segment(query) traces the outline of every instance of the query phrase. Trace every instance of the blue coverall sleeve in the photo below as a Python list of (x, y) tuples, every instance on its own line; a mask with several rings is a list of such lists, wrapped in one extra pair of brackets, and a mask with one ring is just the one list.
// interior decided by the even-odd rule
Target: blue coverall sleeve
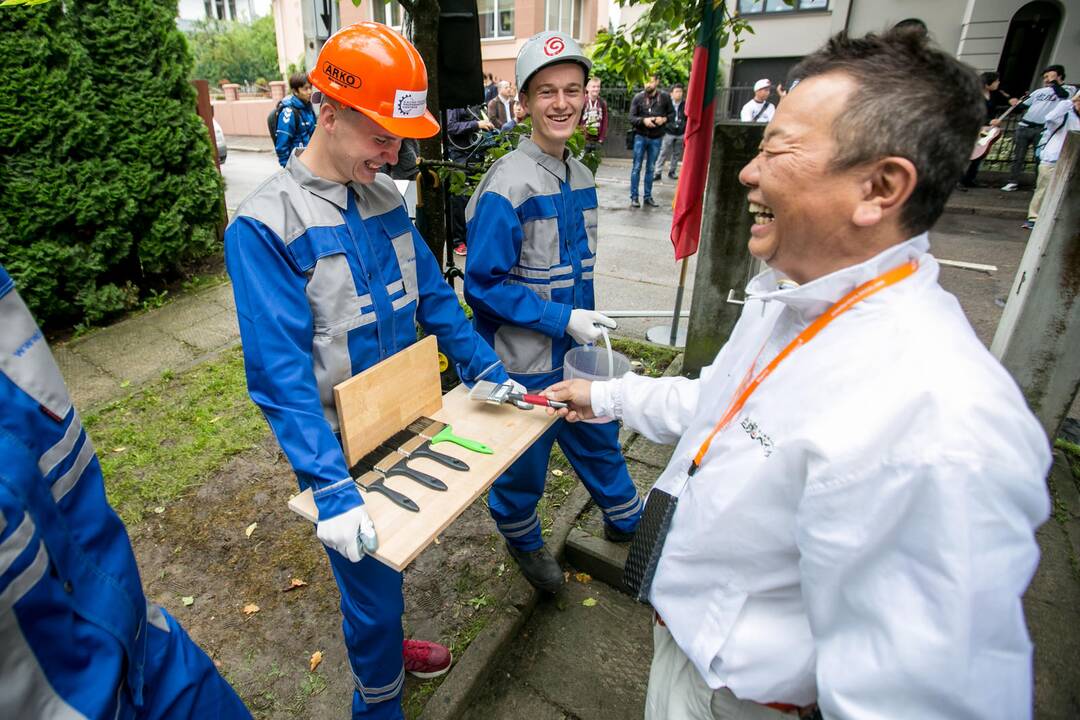
[(277, 127), (275, 135), (275, 150), (279, 164), (284, 168), (296, 143), (295, 136), (299, 131), (299, 111), (287, 104), (282, 107), (277, 119)]
[(239, 217), (225, 230), (226, 263), (233, 285), (250, 396), (263, 412), (283, 450), (302, 484), (312, 488), (320, 518), (327, 519), (364, 503), (349, 474), (343, 452), (329, 422), (324, 417), (313, 367), (313, 320), (305, 292), (306, 279), (289, 254), (282, 240), (263, 224), (248, 217)]
[(486, 192), (478, 200), (474, 214), (467, 228), (467, 242), (469, 249), (469, 261), (466, 266), (464, 287), (466, 300), (473, 309), (504, 324), (510, 324), (558, 338), (564, 335), (572, 309), (570, 305), (543, 299), (523, 285), (510, 282), (510, 270), (517, 264), (522, 245), (522, 228), (516, 213), (507, 198), (493, 192)]
[(506, 381), (509, 377), (493, 350), (476, 332), (466, 316), (453, 289), (443, 280), (438, 263), (420, 234), (413, 228), (413, 236), (417, 266), (417, 280), (419, 288), (419, 301), (416, 318), (425, 331), (436, 336), (441, 348), (455, 364), (458, 375), (463, 382), (471, 386), (479, 376), (493, 366), (497, 366), (485, 375), (483, 379), (498, 383)]

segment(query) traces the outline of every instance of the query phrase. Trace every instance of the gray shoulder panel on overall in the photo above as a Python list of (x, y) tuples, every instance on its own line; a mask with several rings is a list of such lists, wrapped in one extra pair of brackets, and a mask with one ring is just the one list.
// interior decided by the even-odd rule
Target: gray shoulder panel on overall
[(515, 210), (531, 198), (537, 196), (559, 194), (559, 188), (555, 178), (538, 165), (533, 159), (519, 150), (514, 150), (496, 161), (487, 172), (471, 198), (466, 209), (466, 222), (470, 221), (475, 211), (475, 206), (480, 196), (486, 192), (494, 192), (506, 198)]
[(566, 161), (569, 168), (569, 179), (572, 190), (578, 190), (591, 188), (595, 186), (595, 180), (593, 174), (585, 165), (575, 158), (570, 158)]
[(269, 178), (241, 203), (233, 218), (247, 217), (262, 223), (273, 232), (287, 245), (312, 227), (335, 227), (343, 223), (341, 212), (336, 205), (313, 194), (302, 187), (283, 169)]
[(404, 201), (393, 180), (390, 176), (380, 172), (376, 173), (374, 182), (364, 185), (351, 182), (349, 186), (356, 193), (358, 209), (362, 219), (367, 219), (387, 213), (402, 205)]

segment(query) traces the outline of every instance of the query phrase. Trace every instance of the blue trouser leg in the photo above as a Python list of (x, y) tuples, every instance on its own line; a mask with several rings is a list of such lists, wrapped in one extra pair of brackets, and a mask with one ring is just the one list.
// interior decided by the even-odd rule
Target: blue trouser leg
[(510, 544), (519, 550), (528, 551), (539, 549), (543, 544), (540, 524), (536, 509), (544, 490), (549, 457), (553, 445), (564, 421), (559, 420), (551, 427), (508, 468), (494, 483), (489, 493), (489, 510), (499, 530)]
[(646, 139), (646, 155), (644, 185), (644, 198), (652, 198), (652, 193), (654, 167), (656, 159), (659, 153), (662, 142), (662, 137)]
[(144, 697), (143, 706), (136, 716), (150, 720), (169, 718), (222, 718), (226, 720), (252, 717), (233, 689), (220, 675), (210, 659), (190, 638), (176, 620), (161, 610), (161, 614), (147, 623), (147, 651), (144, 675)]
[(633, 153), (633, 160), (631, 173), (630, 196), (632, 200), (638, 198), (638, 191), (642, 162), (645, 151), (646, 138), (639, 134), (635, 134), (634, 138)]
[(404, 677), (402, 650), (403, 639), (402, 618), (404, 607), (402, 589), (403, 575), (369, 556), (354, 564), (331, 548), (325, 548), (341, 594), (342, 626), (355, 686), (352, 707), (353, 718), (402, 718), (401, 695)]
[(619, 423), (612, 422), (603, 424), (565, 423), (558, 437), (559, 445), (595, 502), (604, 514), (605, 522), (625, 532), (636, 530), (643, 508), (643, 503), (631, 479), (618, 441)]
[(499, 530), (511, 545), (522, 551), (536, 550), (543, 545), (540, 523), (536, 508), (544, 490), (551, 447), (556, 440), (609, 523), (621, 530), (630, 531), (636, 528), (642, 509), (642, 502), (631, 480), (618, 443), (618, 424), (574, 424), (558, 421), (495, 481), (489, 495), (489, 508)]

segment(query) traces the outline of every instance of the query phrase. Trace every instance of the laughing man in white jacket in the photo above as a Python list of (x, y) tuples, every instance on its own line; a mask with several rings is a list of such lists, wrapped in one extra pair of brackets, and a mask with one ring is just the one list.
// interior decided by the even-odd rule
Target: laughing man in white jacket
[[(778, 109), (757, 155), (741, 172), (755, 218), (749, 248), (771, 268), (751, 281), (742, 316), (726, 345), (698, 380), (626, 377), (606, 383), (568, 382), (548, 388), (548, 396), (572, 402), (568, 418), (616, 417), (654, 441), (678, 445), (656, 487), (680, 498), (649, 596), (658, 614), (646, 714), (649, 719), (790, 717), (818, 712), (826, 718), (1027, 718), (1032, 711), (1032, 653), (1020, 601), (1039, 559), (1033, 530), (1049, 516), (1044, 480), (1050, 461), (1048, 441), (1011, 378), (977, 339), (955, 299), (941, 288), (927, 236), (966, 163), (983, 114), (979, 80), (970, 69), (904, 31), (833, 41), (794, 70), (801, 81)], [(878, 289), (837, 316), (778, 363), (712, 441), (691, 477), (688, 468), (747, 380), (757, 374), (839, 299), (878, 277)], [(800, 284), (778, 290), (782, 277)]]

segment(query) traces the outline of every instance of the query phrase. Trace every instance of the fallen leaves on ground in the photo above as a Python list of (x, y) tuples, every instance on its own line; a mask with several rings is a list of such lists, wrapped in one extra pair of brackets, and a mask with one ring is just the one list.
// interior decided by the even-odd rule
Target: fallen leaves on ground
[(245, 530), (245, 536), (250, 538), (253, 533), (257, 527), (258, 523), (253, 521)]
[(252, 615), (260, 611), (260, 608), (257, 604), (251, 603), (244, 605), (243, 610), (244, 614), (248, 615)]
[(190, 606), (194, 604), (194, 596), (185, 596), (181, 598), (182, 605), (186, 606)]
[(590, 575), (584, 572), (579, 572), (574, 575), (574, 577), (577, 581), (584, 584), (588, 583), (593, 579)]
[(322, 651), (315, 651), (311, 656), (309, 665), (310, 671), (314, 672), (317, 667), (321, 664), (323, 657)]
[(113, 448), (113, 452), (116, 453), (121, 453), (127, 450), (126, 446), (121, 446), (119, 447)]
[(551, 472), (552, 475), (556, 477), (561, 477), (565, 474), (562, 470), (558, 469), (553, 469)]
[(288, 587), (283, 589), (283, 592), (289, 592), (298, 588), (308, 585), (307, 581), (297, 578), (292, 578)]
[(582, 605), (586, 607), (592, 607), (597, 605), (597, 599), (590, 597), (582, 601)]
[(157, 506), (152, 510), (156, 514), (163, 514), (165, 511), (165, 507), (163, 506)]

